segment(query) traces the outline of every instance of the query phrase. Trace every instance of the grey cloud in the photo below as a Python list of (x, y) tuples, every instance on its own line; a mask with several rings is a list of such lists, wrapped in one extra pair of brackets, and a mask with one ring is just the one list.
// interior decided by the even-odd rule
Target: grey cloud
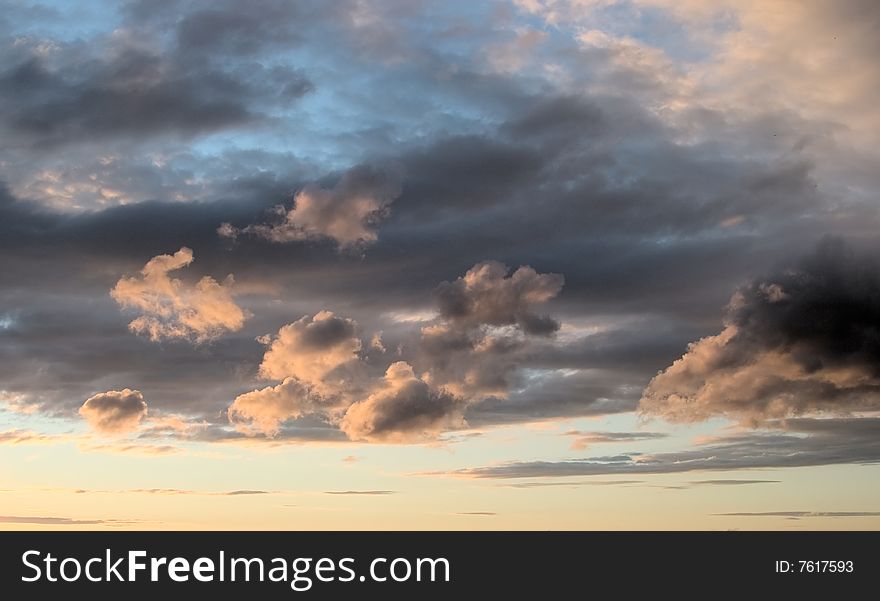
[(524, 387), (513, 391), (505, 398), (491, 396), (468, 407), (464, 417), (470, 425), (476, 427), (498, 424), (545, 420), (556, 417), (566, 417), (613, 414), (634, 411), (637, 407), (641, 386), (627, 386), (616, 373), (610, 372), (597, 374), (584, 371), (571, 375), (564, 375), (557, 372), (546, 372), (531, 377)]
[(533, 308), (556, 296), (562, 288), (565, 279), (560, 274), (539, 274), (531, 267), (520, 267), (510, 275), (507, 267), (496, 261), (486, 261), (471, 268), (466, 275), (451, 282), (444, 282), (435, 290), (440, 316), (457, 325), (470, 326), (483, 324), (496, 326), (517, 325), (529, 334), (546, 335), (556, 331), (560, 325), (550, 318), (533, 313)]
[(127, 134), (153, 135), (166, 132), (193, 134), (226, 126), (239, 125), (255, 118), (243, 102), (246, 88), (243, 84), (222, 73), (209, 71), (201, 74), (167, 73), (160, 57), (132, 51), (123, 53), (93, 73), (82, 73), (80, 82), (68, 83), (69, 75), (63, 76), (46, 66), (38, 59), (32, 59), (5, 72), (0, 78), (0, 92), (7, 100), (7, 111), (3, 121), (8, 131), (23, 140), (40, 145), (51, 145), (75, 140), (84, 136), (99, 136)]
[(653, 379), (645, 391), (640, 406), (644, 413), (676, 421), (697, 421), (717, 414), (754, 422), (764, 419), (822, 412), (835, 414), (880, 408), (880, 268), (872, 257), (859, 257), (839, 240), (826, 239), (815, 252), (794, 266), (753, 281), (739, 289), (728, 306), (722, 333), (692, 343), (683, 357)]
[(378, 237), (375, 226), (390, 210), (390, 205), (400, 193), (400, 175), (390, 168), (382, 169), (366, 165), (361, 165), (353, 168), (343, 174), (332, 188), (326, 189), (313, 184), (306, 185), (295, 194), (292, 207), (288, 209), (281, 204), (274, 209), (281, 220), (277, 223), (248, 225), (240, 229), (228, 223), (221, 224), (217, 231), (221, 236), (233, 239), (244, 233), (278, 243), (327, 239), (332, 240), (342, 249), (366, 245), (375, 242)]
[(736, 486), (762, 484), (774, 484), (782, 482), (778, 480), (759, 480), (737, 479), (715, 479), (713, 480), (706, 480), (694, 481), (687, 483), (691, 486)]
[(356, 402), (347, 409), (339, 427), (353, 440), (404, 442), (431, 438), (445, 429), (462, 425), (461, 414), (461, 399), (443, 391), (434, 390), (424, 381), (413, 373), (412, 367), (403, 361), (391, 365), (387, 370), (382, 387), (364, 399)]
[(589, 480), (585, 481), (544, 481), (520, 482), (508, 484), (504, 484), (505, 487), (526, 489), (533, 488), (558, 487), (602, 486), (627, 486), (640, 484), (645, 481), (640, 480)]
[(458, 470), (451, 475), (479, 478), (524, 478), (590, 476), (617, 474), (656, 474), (815, 466), (843, 464), (872, 464), (880, 461), (880, 418), (854, 418), (820, 419), (801, 418), (788, 420), (777, 425), (785, 427), (785, 432), (770, 431), (731, 435), (682, 451), (664, 452), (647, 455), (634, 454), (563, 461), (518, 462)]
[[(6, 100), (0, 120), (10, 141), (24, 148), (91, 143), (97, 139), (137, 135), (142, 138), (159, 135), (190, 136), (255, 122), (265, 117), (264, 109), (282, 106), (312, 90), (314, 86), (301, 71), (287, 66), (266, 67), (255, 61), (214, 60), (219, 50), (234, 54), (247, 50), (246, 43), (261, 45), (291, 29), (293, 14), (281, 4), (273, 12), (287, 14), (287, 21), (279, 20), (266, 6), (258, 15), (235, 4), (230, 8), (198, 11), (185, 15), (178, 26), (177, 44), (163, 46), (161, 34), (143, 22), (132, 22), (112, 36), (97, 35), (86, 42), (52, 41), (52, 52), (40, 51), (40, 40), (23, 37), (6, 49), (7, 69), (0, 74), (0, 97)], [(283, 37), (290, 44), (293, 36)]]

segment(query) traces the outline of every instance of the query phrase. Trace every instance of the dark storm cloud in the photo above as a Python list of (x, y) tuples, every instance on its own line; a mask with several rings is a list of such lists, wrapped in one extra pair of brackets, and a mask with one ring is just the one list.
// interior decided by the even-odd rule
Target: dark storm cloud
[(684, 451), (664, 452), (647, 455), (633, 454), (560, 461), (516, 462), (491, 466), (462, 469), (449, 474), (477, 478), (509, 478), (564, 477), (622, 474), (660, 474), (702, 471), (719, 471), (849, 464), (872, 464), (880, 462), (880, 418), (801, 419), (788, 420), (778, 424), (784, 431), (766, 431), (725, 436)]
[(646, 390), (640, 405), (644, 412), (675, 421), (697, 421), (717, 414), (754, 422), (762, 419), (821, 412), (836, 414), (880, 408), (880, 267), (873, 256), (859, 256), (840, 240), (825, 239), (814, 252), (791, 267), (768, 276), (758, 278), (736, 291), (727, 308), (724, 331), (693, 343), (683, 357), (653, 379)]

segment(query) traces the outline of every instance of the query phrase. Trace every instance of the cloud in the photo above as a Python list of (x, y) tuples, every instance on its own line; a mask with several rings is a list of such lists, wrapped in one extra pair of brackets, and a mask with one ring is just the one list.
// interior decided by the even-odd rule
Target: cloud
[(404, 442), (427, 439), (448, 428), (462, 425), (461, 401), (452, 395), (441, 391), (432, 390), (426, 382), (415, 376), (410, 364), (400, 361), (388, 367), (381, 387), (366, 398), (351, 405), (340, 422), (340, 429), (353, 440)]
[(527, 334), (546, 335), (556, 331), (560, 325), (549, 317), (536, 314), (533, 310), (535, 306), (542, 304), (556, 296), (562, 288), (565, 279), (560, 274), (539, 274), (532, 268), (527, 266), (521, 267), (511, 274), (506, 266), (496, 261), (488, 261), (476, 264), (463, 276), (452, 282), (444, 282), (435, 290), (440, 316), (457, 326), (472, 327), (482, 325), (500, 326), (517, 325)]
[(233, 278), (230, 274), (222, 285), (209, 276), (205, 276), (194, 285), (169, 277), (169, 273), (190, 265), (193, 261), (193, 253), (189, 248), (183, 247), (172, 255), (159, 255), (149, 260), (141, 271), (141, 277), (121, 278), (111, 292), (111, 296), (121, 307), (134, 309), (143, 314), (129, 323), (129, 329), (138, 334), (147, 334), (153, 342), (165, 339), (189, 339), (198, 343), (214, 339), (225, 333), (240, 330), (249, 315), (236, 304), (232, 297)]
[(575, 437), (571, 448), (575, 450), (584, 450), (593, 445), (603, 443), (633, 442), (658, 439), (667, 437), (669, 434), (653, 432), (593, 432), (569, 431), (564, 433), (567, 436), (571, 436)]
[(558, 295), (564, 282), (563, 276), (556, 274), (539, 274), (532, 267), (522, 266), (511, 274), (508, 267), (496, 261), (485, 261), (475, 265), (462, 276), (451, 282), (445, 281), (435, 289), (439, 322), (422, 327), (420, 345), (427, 367), (426, 378), (433, 386), (444, 388), (457, 396), (476, 401), (493, 396), (504, 398), (514, 385), (517, 368), (532, 336), (547, 337), (559, 330), (559, 323), (550, 317), (537, 314), (534, 309)]
[(65, 517), (43, 516), (0, 516), (0, 523), (62, 526), (69, 525), (101, 525), (122, 526), (137, 523), (138, 520), (95, 519), (78, 519)]
[[(229, 420), (244, 433), (262, 432), (276, 438), (285, 421), (315, 415), (340, 428), (349, 439), (377, 442), (409, 442), (426, 440), (448, 429), (464, 427), (468, 404), (485, 400), (490, 394), (503, 399), (512, 385), (520, 353), (531, 335), (547, 336), (559, 326), (552, 319), (534, 314), (533, 309), (558, 293), (563, 277), (553, 274), (539, 274), (530, 267), (521, 267), (508, 277), (508, 269), (498, 262), (479, 263), (454, 285), (447, 283), (439, 288), (441, 298), (451, 299), (450, 285), (457, 290), (467, 314), (449, 308), (442, 300), (437, 323), (419, 328), (421, 356), (414, 358), (425, 370), (418, 376), (411, 362), (401, 360), (388, 366), (382, 378), (371, 376), (378, 361), (384, 362), (387, 348), (372, 344), (365, 350), (354, 321), (325, 310), (282, 327), (274, 338), (261, 340), (269, 344), (260, 366), (260, 377), (281, 380), (280, 384), (239, 395), (228, 409)], [(534, 323), (555, 323), (552, 329), (535, 330)]]
[(346, 490), (342, 491), (325, 491), (325, 494), (334, 495), (386, 495), (395, 494), (397, 491), (387, 490)]
[(182, 138), (260, 123), (270, 113), (286, 107), (315, 87), (302, 71), (287, 65), (264, 66), (253, 58), (254, 52), (274, 45), (293, 46), (299, 38), (292, 33), (303, 16), (282, 3), (266, 4), (258, 16), (233, 3), (204, 10), (189, 10), (180, 6), (164, 17), (145, 18), (145, 14), (123, 8), (121, 22), (114, 19), (112, 32), (99, 27), (73, 39), (53, 33), (34, 35), (28, 31), (16, 32), (16, 43), (5, 45), (0, 82), (0, 95), (6, 107), (0, 125), (15, 144), (43, 149), (130, 137), (142, 140), (164, 136)]
[(376, 242), (378, 235), (374, 227), (390, 210), (390, 205), (401, 192), (400, 174), (363, 165), (345, 172), (333, 188), (326, 189), (311, 183), (295, 194), (293, 207), (288, 210), (283, 206), (276, 207), (276, 212), (282, 221), (274, 224), (253, 224), (240, 229), (224, 222), (217, 230), (221, 236), (234, 238), (241, 234), (249, 234), (277, 243), (328, 239), (332, 240), (343, 250)]
[(561, 461), (536, 461), (503, 463), (498, 465), (463, 469), (447, 474), (475, 478), (526, 478), (592, 476), (619, 474), (659, 474), (750, 469), (779, 468), (848, 464), (872, 464), (880, 462), (880, 418), (796, 418), (768, 424), (773, 429), (729, 435), (705, 441), (691, 449), (650, 454), (629, 453), (608, 457), (598, 457)]
[(62, 436), (43, 434), (29, 430), (14, 429), (10, 430), (0, 431), (0, 444), (16, 445), (23, 444), (53, 444), (59, 442), (63, 442), (70, 439)]
[(362, 343), (356, 335), (357, 324), (353, 320), (336, 316), (333, 312), (324, 310), (312, 316), (305, 316), (294, 322), (281, 327), (264, 355), (260, 368), (260, 375), (266, 378), (275, 379), (293, 377), (313, 387), (320, 393), (333, 394), (337, 389), (335, 383), (345, 370), (357, 362)]
[(532, 488), (557, 487), (604, 486), (614, 486), (618, 485), (627, 486), (644, 483), (642, 480), (589, 480), (587, 481), (544, 481), (522, 482), (513, 483), (503, 485), (507, 487), (525, 489)]
[(312, 316), (305, 316), (295, 322), (282, 326), (271, 341), (260, 365), (259, 373), (263, 378), (281, 380), (280, 384), (242, 394), (236, 397), (228, 411), (229, 420), (244, 432), (258, 431), (271, 436), (277, 436), (284, 421), (315, 413), (322, 413), (331, 418), (353, 400), (352, 396), (363, 383), (359, 353), (363, 344), (356, 334), (357, 325), (353, 320), (340, 317), (329, 311), (321, 311)]
[(147, 405), (141, 392), (127, 388), (120, 391), (113, 390), (97, 394), (87, 399), (79, 409), (79, 413), (93, 429), (102, 434), (123, 434), (137, 429), (147, 412)]
[(245, 432), (259, 431), (269, 436), (276, 436), (283, 422), (315, 411), (321, 407), (321, 399), (306, 385), (294, 378), (285, 378), (281, 384), (245, 393), (236, 397), (228, 410), (229, 421)]
[(751, 282), (734, 295), (727, 308), (724, 330), (718, 335), (707, 337), (689, 345), (687, 353), (651, 381), (641, 398), (640, 409), (646, 414), (680, 422), (698, 421), (720, 415), (752, 423), (767, 419), (819, 413), (842, 414), (855, 411), (880, 409), (880, 271), (875, 261), (856, 255), (838, 240), (828, 239), (812, 254), (793, 267)]
[(76, 489), (74, 492), (78, 494), (139, 494), (176, 496), (180, 495), (229, 496), (242, 496), (276, 494), (270, 491), (244, 489), (218, 492), (214, 491), (203, 491), (183, 489), (163, 488), (143, 488), (139, 489), (104, 490)]
[(172, 445), (160, 445), (133, 443), (121, 443), (119, 444), (82, 444), (78, 447), (84, 452), (117, 453), (147, 456), (166, 456), (176, 454), (183, 452), (183, 448)]
[(808, 518), (843, 517), (876, 517), (880, 516), (880, 511), (771, 511), (767, 512), (733, 512), (712, 514), (718, 516), (749, 517), (783, 517), (795, 519)]
[(706, 480), (694, 481), (687, 483), (691, 486), (745, 486), (759, 484), (774, 484), (782, 482), (778, 480), (760, 480), (738, 479), (714, 479), (712, 480)]

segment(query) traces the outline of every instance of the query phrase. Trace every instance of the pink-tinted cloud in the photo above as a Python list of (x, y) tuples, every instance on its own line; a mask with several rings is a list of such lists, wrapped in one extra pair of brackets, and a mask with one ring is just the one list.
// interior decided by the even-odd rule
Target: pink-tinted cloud
[(141, 392), (127, 388), (120, 391), (113, 390), (97, 394), (87, 399), (79, 409), (79, 413), (95, 431), (104, 434), (123, 434), (137, 429), (147, 412), (147, 405)]
[(222, 285), (207, 275), (193, 285), (168, 276), (172, 272), (182, 269), (193, 262), (193, 253), (189, 248), (183, 247), (172, 255), (160, 255), (153, 258), (142, 268), (140, 277), (127, 277), (120, 279), (110, 294), (121, 307), (136, 310), (141, 314), (128, 325), (134, 333), (147, 335), (151, 340), (158, 341), (164, 339), (186, 339), (202, 342), (216, 338), (225, 333), (240, 330), (248, 316), (234, 301), (232, 295), (233, 278), (230, 274)]

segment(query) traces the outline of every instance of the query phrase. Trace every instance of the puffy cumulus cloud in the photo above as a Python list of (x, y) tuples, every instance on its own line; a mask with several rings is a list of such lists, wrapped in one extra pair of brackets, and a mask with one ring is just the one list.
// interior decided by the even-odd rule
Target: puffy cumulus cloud
[(527, 341), (516, 333), (459, 332), (445, 323), (422, 328), (421, 345), (430, 367), (423, 377), (433, 385), (444, 388), (454, 394), (474, 400), (480, 400), (488, 396), (506, 397), (510, 388), (516, 384), (516, 370), (522, 358), (521, 353), (527, 345)]
[(353, 320), (337, 316), (331, 311), (320, 311), (312, 317), (305, 316), (295, 322), (283, 326), (272, 340), (260, 366), (260, 375), (268, 379), (281, 380), (290, 376), (304, 383), (322, 395), (331, 395), (338, 392), (340, 383), (356, 370), (362, 343), (356, 332), (357, 324)]
[(558, 330), (559, 324), (549, 317), (536, 314), (533, 310), (535, 306), (550, 300), (561, 291), (565, 278), (559, 274), (539, 274), (531, 267), (523, 266), (508, 276), (509, 268), (498, 261), (485, 261), (475, 265), (463, 276), (452, 282), (443, 282), (435, 292), (441, 317), (457, 325), (473, 326), (486, 324), (494, 326), (517, 325), (527, 334), (546, 335)]
[(295, 378), (286, 378), (281, 384), (245, 393), (236, 397), (228, 411), (228, 418), (238, 429), (246, 433), (261, 432), (269, 436), (274, 436), (278, 434), (281, 424), (288, 419), (294, 419), (318, 409), (315, 396), (308, 387)]
[(164, 339), (189, 339), (199, 342), (211, 340), (227, 332), (240, 330), (249, 315), (233, 301), (231, 288), (234, 282), (231, 274), (222, 285), (207, 275), (192, 286), (169, 276), (169, 273), (190, 265), (193, 261), (193, 253), (189, 248), (183, 247), (172, 255), (159, 255), (149, 260), (142, 270), (140, 277), (123, 277), (111, 291), (111, 295), (121, 307), (138, 310), (143, 314), (130, 322), (129, 327), (135, 333), (148, 335), (151, 340), (158, 341)]
[(817, 250), (794, 267), (754, 281), (738, 290), (728, 306), (723, 331), (690, 344), (686, 354), (651, 380), (639, 404), (643, 412), (679, 422), (699, 421), (718, 414), (754, 423), (767, 419), (822, 412), (835, 414), (880, 409), (880, 271), (876, 262), (856, 255), (839, 240), (826, 239)]
[(137, 429), (147, 412), (147, 404), (141, 392), (127, 388), (120, 391), (113, 390), (97, 394), (87, 399), (79, 409), (79, 414), (87, 421), (91, 428), (103, 434), (123, 434)]
[(281, 221), (271, 224), (252, 224), (240, 229), (226, 222), (220, 225), (218, 232), (221, 236), (234, 238), (241, 234), (250, 234), (277, 243), (326, 239), (333, 240), (342, 250), (374, 242), (379, 238), (374, 226), (390, 212), (390, 205), (401, 192), (401, 178), (399, 173), (392, 169), (385, 170), (365, 165), (361, 165), (350, 170), (343, 175), (334, 187), (327, 189), (314, 184), (307, 185), (295, 194), (293, 208), (287, 209), (281, 204), (274, 209)]
[(461, 402), (450, 394), (432, 389), (426, 382), (415, 375), (412, 366), (405, 362), (401, 361), (392, 364), (387, 370), (379, 389), (363, 400), (352, 404), (346, 412), (339, 426), (352, 440), (403, 442), (426, 439), (449, 427), (461, 426), (463, 422), (460, 411)]
[(278, 437), (285, 422), (312, 415), (337, 428), (351, 440), (404, 442), (423, 440), (449, 427), (463, 424), (464, 401), (446, 388), (433, 386), (428, 378), (417, 377), (410, 363), (401, 361), (391, 364), (380, 378), (370, 376), (362, 341), (356, 334), (357, 324), (352, 320), (336, 316), (331, 311), (321, 311), (313, 317), (307, 316), (281, 328), (269, 345), (260, 368), (260, 376), (282, 381), (278, 384), (236, 396), (227, 413), (229, 421), (241, 432), (248, 435), (261, 433), (271, 437)]
[(558, 274), (539, 274), (532, 267), (522, 266), (511, 274), (508, 267), (496, 261), (486, 261), (477, 264), (453, 282), (442, 282), (435, 291), (439, 322), (421, 328), (420, 346), (427, 369), (424, 378), (435, 387), (442, 387), (457, 396), (479, 400), (491, 395), (505, 397), (516, 381), (517, 368), (522, 360), (522, 354), (528, 349), (530, 337), (551, 337), (561, 326), (554, 318), (536, 313), (537, 307), (555, 297), (563, 287), (564, 277)]

